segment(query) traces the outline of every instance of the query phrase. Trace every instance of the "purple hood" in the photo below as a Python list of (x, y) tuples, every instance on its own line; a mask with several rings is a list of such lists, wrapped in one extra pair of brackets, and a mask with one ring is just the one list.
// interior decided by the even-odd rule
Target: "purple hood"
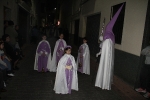
[(112, 43), (115, 43), (115, 36), (112, 30), (115, 23), (121, 11), (124, 4), (123, 4), (116, 13), (110, 21), (106, 26), (103, 38), (105, 39), (103, 40), (110, 39), (114, 42)]

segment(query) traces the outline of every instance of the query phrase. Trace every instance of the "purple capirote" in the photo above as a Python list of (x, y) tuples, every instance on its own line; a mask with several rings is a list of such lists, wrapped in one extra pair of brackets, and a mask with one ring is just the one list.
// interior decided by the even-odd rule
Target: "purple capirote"
[[(38, 72), (41, 72), (44, 67), (44, 70), (45, 72), (48, 71), (47, 66), (48, 59), (48, 55), (43, 55), (41, 54), (42, 55), (38, 57)], [(47, 52), (49, 55), (50, 51), (50, 48), (48, 44), (44, 41), (45, 42), (42, 42), (39, 46), (37, 50), (37, 51), (39, 55), (42, 50), (43, 53)]]
[[(71, 94), (71, 90), (72, 82), (73, 73), (71, 68), (70, 70), (68, 69), (65, 70), (66, 76), (67, 85), (68, 89), (68, 93)], [(72, 63), (70, 58), (69, 57), (66, 65), (67, 66), (72, 66)]]
[(83, 73), (83, 49), (82, 44), (79, 49), (79, 54), (80, 52), (79, 56), (78, 60), (79, 58), (79, 62), (81, 65), (81, 67), (77, 70), (82, 73)]
[(64, 46), (64, 45), (62, 40), (60, 40), (56, 53), (56, 59), (57, 63), (58, 63), (60, 59), (63, 55), (64, 54), (64, 50), (60, 49), (65, 47)]
[(115, 23), (121, 11), (124, 4), (123, 4), (115, 14), (108, 24), (106, 26), (104, 34), (104, 40), (109, 39), (111, 39), (114, 44), (115, 42), (115, 36), (112, 30)]

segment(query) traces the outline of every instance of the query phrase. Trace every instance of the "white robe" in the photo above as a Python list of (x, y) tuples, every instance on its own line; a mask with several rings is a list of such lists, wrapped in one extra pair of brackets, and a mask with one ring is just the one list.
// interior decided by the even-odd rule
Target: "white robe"
[(102, 47), (102, 51), (101, 55), (100, 62), (97, 74), (95, 85), (97, 87), (99, 87), (103, 89), (111, 90), (111, 85), (113, 81), (113, 77), (114, 61), (114, 44), (111, 39), (105, 39), (107, 40), (103, 41)]
[[(90, 53), (89, 48), (87, 44), (87, 43), (83, 44), (82, 43), (83, 51), (83, 67), (82, 65), (83, 69), (83, 73), (90, 75)], [(77, 62), (77, 66), (78, 68), (78, 64), (80, 57), (80, 53), (78, 53)]]
[(78, 80), (77, 71), (77, 67), (73, 56), (71, 55), (66, 54), (63, 56), (62, 57), (59, 62), (57, 67), (57, 71), (56, 76), (54, 88), (55, 93), (60, 94), (67, 94), (68, 93), (68, 89), (67, 85), (66, 76), (65, 70), (66, 64), (68, 60), (69, 57), (72, 63), (73, 68), (73, 72), (72, 83), (71, 89), (78, 91)]
[[(51, 66), (50, 70), (51, 68), (51, 72), (56, 72), (57, 63), (56, 58), (56, 52), (59, 45), (59, 43), (61, 40), (62, 39), (57, 40), (54, 48), (52, 62), (50, 68)], [(62, 40), (63, 42), (65, 48), (67, 45), (65, 40)]]
[[(40, 42), (39, 43), (36, 50), (35, 61), (34, 66), (34, 70), (38, 70), (38, 57), (42, 54), (38, 54), (37, 52), (38, 48), (42, 42), (46, 42), (48, 45), (50, 49), (50, 45), (48, 41), (44, 40), (43, 40)], [(47, 68), (50, 72), (51, 68), (50, 70), (51, 62), (51, 51), (48, 56), (47, 67)]]

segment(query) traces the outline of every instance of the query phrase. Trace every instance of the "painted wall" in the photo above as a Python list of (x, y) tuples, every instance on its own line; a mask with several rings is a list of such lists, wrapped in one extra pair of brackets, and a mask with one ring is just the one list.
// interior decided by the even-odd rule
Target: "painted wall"
[(79, 34), (80, 32), (79, 36), (81, 37), (84, 37), (86, 34), (86, 28), (87, 16), (91, 16), (91, 15), (95, 14), (94, 11), (95, 5), (95, 1), (97, 0), (89, 0), (89, 1), (82, 5), (81, 8), (81, 12), (80, 19), (81, 19), (80, 23), (80, 27)]
[(80, 17), (80, 26), (79, 35), (80, 37), (84, 37), (86, 33), (86, 17), (94, 14), (101, 13), (100, 30), (101, 32), (101, 28), (104, 17), (105, 17), (106, 20), (105, 25), (110, 21), (111, 6), (121, 3), (126, 2), (126, 7), (125, 12), (124, 23), (122, 39), (122, 43), (121, 45), (117, 44), (115, 46), (116, 49), (129, 53), (134, 54), (132, 55), (140, 56), (142, 42), (144, 29), (145, 20), (146, 16), (146, 12), (147, 8), (148, 0), (117, 0), (113, 1), (107, 0), (90, 0), (83, 5), (82, 6), (78, 5), (80, 4), (80, 0), (73, 0), (73, 14), (75, 14), (79, 8), (80, 6), (81, 11), (80, 15), (77, 16), (72, 19), (74, 20)]
[[(95, 5), (94, 13), (98, 12), (100, 11), (102, 16), (100, 17), (102, 18), (101, 21), (102, 22), (104, 17), (106, 18), (106, 23), (108, 23), (110, 18), (111, 8), (111, 6), (124, 2), (126, 2), (126, 7), (125, 12), (124, 23), (122, 39), (122, 44), (120, 45), (116, 44), (115, 46), (117, 50), (118, 49), (135, 55), (140, 56), (140, 54), (142, 42), (144, 30), (145, 25), (144, 27), (145, 21), (147, 8), (148, 0), (117, 0), (113, 1), (107, 0), (96, 0)], [(100, 26), (102, 26), (102, 23), (101, 24)]]

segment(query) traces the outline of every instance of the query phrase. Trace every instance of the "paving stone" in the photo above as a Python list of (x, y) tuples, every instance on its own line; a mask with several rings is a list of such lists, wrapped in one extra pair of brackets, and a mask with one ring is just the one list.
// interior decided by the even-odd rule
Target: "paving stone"
[[(34, 60), (35, 55), (36, 45), (27, 45), (29, 46), (24, 49), (26, 55), (24, 59), (19, 63), (20, 70), (16, 71), (15, 72), (15, 77), (12, 78), (7, 86), (7, 92), (1, 94), (2, 99), (0, 100), (123, 100), (122, 96), (119, 95), (115, 89), (113, 89), (110, 91), (103, 90), (94, 86), (93, 84), (94, 84), (93, 78), (95, 78), (95, 67), (92, 67), (96, 65), (92, 65), (94, 63), (91, 63), (91, 71), (91, 75), (87, 75), (78, 73), (79, 83), (79, 91), (72, 91), (72, 94), (63, 95), (59, 94), (55, 94), (55, 93), (53, 90), (53, 84), (51, 84), (51, 80), (52, 81), (54, 82), (55, 76), (56, 73), (52, 72), (54, 73), (46, 72), (48, 73), (40, 73), (36, 71), (33, 70)], [(53, 47), (56, 40), (54, 39), (50, 40), (49, 39), (50, 43), (53, 43)], [(76, 53), (72, 54), (76, 56), (78, 54)]]

